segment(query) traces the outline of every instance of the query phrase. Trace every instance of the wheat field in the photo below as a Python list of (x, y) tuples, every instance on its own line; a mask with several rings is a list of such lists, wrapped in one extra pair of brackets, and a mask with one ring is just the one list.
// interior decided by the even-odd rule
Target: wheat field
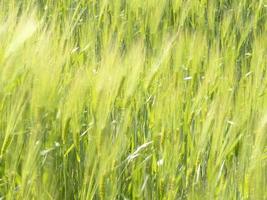
[(91, 200), (129, 200), (133, 199), (162, 200), (267, 200), (267, 1), (261, 0), (55, 0), (0, 0), (0, 200), (27, 199), (46, 200), (50, 199)]

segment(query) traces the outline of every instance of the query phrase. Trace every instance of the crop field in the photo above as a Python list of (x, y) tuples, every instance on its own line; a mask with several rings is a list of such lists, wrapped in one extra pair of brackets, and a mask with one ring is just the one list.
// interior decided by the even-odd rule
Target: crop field
[(267, 1), (261, 0), (0, 0), (0, 200), (65, 200), (210, 200), (267, 200)]

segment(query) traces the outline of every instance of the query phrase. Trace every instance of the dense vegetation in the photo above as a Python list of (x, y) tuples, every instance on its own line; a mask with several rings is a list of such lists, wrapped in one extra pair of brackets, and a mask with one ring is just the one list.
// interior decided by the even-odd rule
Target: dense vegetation
[(45, 0), (0, 0), (0, 199), (178, 199), (249, 199), (256, 200), (267, 199), (267, 22), (267, 4), (262, 0)]

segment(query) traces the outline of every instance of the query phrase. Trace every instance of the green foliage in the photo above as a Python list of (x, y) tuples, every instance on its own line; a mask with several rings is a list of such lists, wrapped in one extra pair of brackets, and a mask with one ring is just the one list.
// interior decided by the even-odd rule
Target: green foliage
[(249, 199), (256, 200), (267, 199), (267, 37), (267, 4), (259, 0), (62, 0), (55, 1), (51, 0), (1, 0), (0, 6), (0, 199)]

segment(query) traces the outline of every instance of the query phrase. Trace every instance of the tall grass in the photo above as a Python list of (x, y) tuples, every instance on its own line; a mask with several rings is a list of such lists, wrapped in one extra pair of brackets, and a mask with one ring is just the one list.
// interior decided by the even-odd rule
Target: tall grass
[(267, 37), (267, 7), (262, 0), (107, 0), (62, 0), (58, 1), (46, 0), (0, 0), (0, 199), (249, 199), (256, 200), (267, 199)]

